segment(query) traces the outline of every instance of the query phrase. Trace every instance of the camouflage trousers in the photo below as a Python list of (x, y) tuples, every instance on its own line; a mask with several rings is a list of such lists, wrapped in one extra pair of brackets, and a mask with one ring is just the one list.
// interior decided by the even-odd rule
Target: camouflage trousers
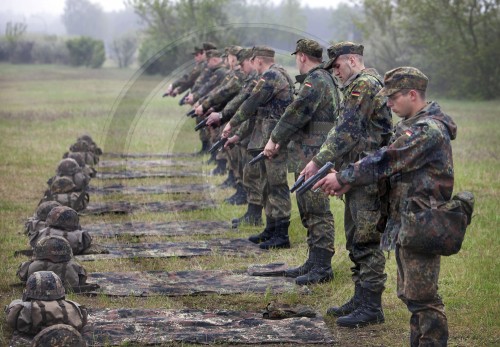
[[(303, 226), (307, 229), (307, 242), (309, 249), (314, 248), (322, 248), (334, 253), (334, 220), (330, 208), (330, 201), (327, 195), (320, 191), (316, 193), (310, 190), (300, 195), (296, 194), (297, 203), (301, 221)], [(295, 180), (299, 178), (299, 173), (295, 173)]]
[(261, 183), (264, 188), (262, 198), (266, 216), (275, 219), (289, 219), (291, 214), (291, 200), (287, 177), (288, 170), (287, 167), (287, 160), (288, 156), (287, 151), (277, 153), (279, 154), (270, 160), (266, 159), (257, 164), (251, 166), (257, 166), (259, 170)]
[(443, 303), (437, 292), (438, 288), (438, 281), (440, 269), (440, 256), (436, 255), (416, 253), (396, 245), (396, 258), (398, 271), (397, 275), (397, 292), (398, 296), (407, 306), (412, 315), (410, 319), (410, 344), (413, 347), (424, 346), (446, 346), (448, 338), (448, 326)]
[(360, 284), (364, 288), (374, 292), (383, 292), (387, 276), (384, 272), (385, 266), (385, 258), (380, 246), (380, 240), (381, 234), (377, 231), (376, 226), (381, 216), (377, 184), (354, 188), (345, 195), (345, 204), (344, 223), (346, 239), (346, 248), (349, 252), (349, 256), (354, 265), (351, 269), (353, 282)]
[[(203, 128), (199, 130), (199, 137), (202, 142), (206, 141), (210, 142), (211, 140), (211, 135), (208, 127), (203, 127)], [(197, 116), (196, 119), (196, 124), (197, 124), (205, 118)]]
[[(264, 206), (263, 198), (264, 182), (261, 178), (260, 168), (258, 164), (252, 165), (248, 165), (248, 160), (243, 162), (243, 184), (245, 189), (247, 193), (247, 200), (250, 205), (250, 203), (261, 206)], [(250, 152), (246, 151), (246, 159), (250, 159), (254, 157), (259, 153), (255, 152)]]
[(245, 147), (238, 145), (237, 144), (234, 148), (229, 151), (230, 163), (230, 169), (233, 170), (234, 177), (237, 184), (239, 183), (243, 184), (243, 171), (246, 164), (250, 161), (252, 157), (248, 153)]

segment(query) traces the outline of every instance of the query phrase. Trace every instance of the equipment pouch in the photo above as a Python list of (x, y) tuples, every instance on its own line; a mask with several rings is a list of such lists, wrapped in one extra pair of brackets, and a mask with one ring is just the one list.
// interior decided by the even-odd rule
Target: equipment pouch
[(470, 223), (474, 204), (474, 197), (472, 193), (468, 192), (461, 192), (453, 197), (450, 201), (444, 202), (437, 202), (433, 196), (429, 200), (417, 197), (408, 199), (406, 208), (402, 215), (402, 219), (401, 228), (398, 237), (401, 246), (420, 253), (448, 256), (458, 253), (461, 248), (464, 238), (467, 226)]

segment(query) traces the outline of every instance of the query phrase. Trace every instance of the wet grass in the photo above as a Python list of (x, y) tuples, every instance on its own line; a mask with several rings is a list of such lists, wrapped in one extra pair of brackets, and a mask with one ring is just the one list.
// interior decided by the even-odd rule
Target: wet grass
[[(0, 261), (0, 305), (4, 306), (21, 296), (22, 290), (15, 275), (18, 265), (26, 259), (13, 256), (13, 251), (27, 247), (27, 239), (22, 234), (24, 220), (32, 215), (46, 187), (46, 180), (53, 175), (57, 164), (63, 154), (79, 135), (87, 132), (104, 148), (119, 148), (131, 153), (195, 152), (200, 148), (197, 134), (193, 131), (194, 121), (185, 117), (186, 108), (178, 107), (177, 100), (161, 98), (162, 78), (146, 78), (139, 86), (146, 96), (136, 117), (116, 111), (127, 111), (126, 103), (120, 104), (119, 95), (130, 82), (133, 71), (113, 69), (91, 70), (49, 66), (0, 65), (0, 229)], [(500, 344), (500, 279), (498, 255), (499, 193), (500, 101), (483, 102), (447, 101), (440, 102), (446, 112), (453, 116), (459, 127), (458, 138), (453, 144), (456, 178), (456, 190), (472, 190), (476, 196), (476, 212), (461, 252), (455, 256), (443, 258), (440, 283), (440, 292), (445, 302), (450, 328), (450, 346), (487, 346)], [(333, 263), (336, 278), (330, 283), (312, 286), (312, 295), (302, 296), (296, 293), (272, 294), (215, 295), (187, 297), (117, 298), (68, 295), (73, 300), (94, 308), (179, 308), (262, 310), (271, 299), (290, 304), (308, 304), (323, 314), (329, 306), (342, 303), (351, 296), (350, 263), (345, 247), (341, 201), (332, 198), (331, 204), (336, 224), (336, 253)], [(293, 200), (293, 218), (290, 232), (293, 250), (271, 251), (263, 256), (246, 258), (217, 255), (207, 257), (97, 261), (83, 263), (88, 272), (105, 271), (212, 269), (245, 269), (249, 263), (264, 263), (283, 261), (291, 265), (299, 265), (306, 257), (305, 232), (299, 221), (296, 205)], [(396, 265), (392, 252), (387, 262), (387, 288), (383, 295), (386, 324), (357, 330), (339, 329), (331, 318), (325, 319), (341, 346), (408, 346), (409, 313), (396, 296)], [(188, 219), (229, 220), (244, 213), (245, 207), (235, 207), (222, 203), (223, 199), (233, 193), (232, 189), (213, 189), (206, 192), (186, 195), (149, 194), (101, 196), (92, 196), (91, 200), (121, 199), (135, 202), (152, 201), (215, 199), (221, 206), (214, 210), (179, 213), (139, 213), (127, 216), (86, 216), (81, 219), (82, 226), (103, 221), (117, 223), (128, 221), (156, 222)], [(208, 176), (213, 166), (202, 163), (208, 157), (172, 158), (194, 161), (205, 176), (174, 179), (154, 178), (123, 181), (118, 180), (92, 181), (97, 185), (120, 183), (131, 185), (189, 184), (200, 183), (220, 184), (224, 178)], [(139, 238), (143, 242), (204, 240), (215, 236), (188, 235), (168, 238), (154, 237)], [(247, 237), (261, 229), (245, 227), (235, 231), (229, 231), (216, 237), (226, 238)], [(3, 314), (0, 326), (0, 345), (7, 345), (11, 335)], [(137, 238), (96, 239), (100, 243), (117, 242), (138, 242)], [(189, 171), (190, 167), (180, 168)]]

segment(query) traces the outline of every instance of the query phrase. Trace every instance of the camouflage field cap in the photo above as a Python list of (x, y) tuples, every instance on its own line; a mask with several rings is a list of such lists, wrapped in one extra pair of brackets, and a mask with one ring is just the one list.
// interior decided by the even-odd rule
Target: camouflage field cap
[(206, 51), (214, 49), (217, 49), (216, 45), (210, 42), (205, 42), (203, 43), (202, 44), (202, 48), (205, 52)]
[(324, 68), (326, 69), (330, 69), (334, 63), (337, 58), (342, 55), (348, 54), (352, 54), (363, 55), (364, 46), (363, 45), (347, 41), (342, 41), (331, 46), (327, 49), (329, 60), (326, 64)]
[(295, 55), (296, 53), (301, 52), (317, 58), (322, 58), (322, 55), (323, 49), (318, 42), (308, 39), (299, 39), (297, 42), (295, 52), (291, 53), (291, 55)]
[(237, 56), (239, 52), (243, 49), (241, 46), (233, 45), (226, 48), (226, 54), (230, 54), (236, 56)]
[(379, 95), (384, 96), (389, 96), (401, 90), (406, 89), (411, 89), (425, 91), (427, 87), (428, 82), (428, 78), (421, 71), (416, 68), (412, 67), (399, 67), (394, 69), (387, 72), (384, 77), (384, 87), (379, 91)]
[(57, 300), (65, 298), (65, 289), (61, 280), (53, 271), (37, 271), (29, 276), (23, 294), (23, 301), (36, 300)]
[(245, 60), (253, 58), (252, 57), (252, 49), (244, 48), (243, 48), (238, 52), (237, 56), (236, 54), (239, 63), (241, 63)]
[(36, 215), (37, 219), (44, 221), (45, 221), (50, 211), (54, 208), (60, 206), (62, 206), (59, 202), (55, 201), (47, 201), (42, 203), (37, 207), (36, 211)]
[(63, 324), (56, 324), (45, 328), (38, 333), (34, 338), (32, 342), (31, 347), (86, 347), (87, 345), (85, 340), (79, 332), (73, 327), (69, 325)]
[(194, 51), (190, 54), (195, 55), (203, 53), (203, 48), (200, 48), (195, 46), (194, 49)]
[(212, 49), (207, 51), (206, 52), (206, 58), (208, 59), (216, 57), (222, 57), (222, 52), (218, 50), (214, 49)]
[(252, 50), (252, 59), (254, 59), (256, 57), (269, 57), (273, 58), (275, 55), (275, 50), (267, 46), (254, 46)]

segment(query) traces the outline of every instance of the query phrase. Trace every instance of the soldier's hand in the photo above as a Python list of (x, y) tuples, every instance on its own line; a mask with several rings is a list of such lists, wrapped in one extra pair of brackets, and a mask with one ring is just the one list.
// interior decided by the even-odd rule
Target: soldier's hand
[(220, 113), (216, 112), (213, 112), (208, 116), (207, 121), (207, 125), (210, 126), (214, 125), (219, 126), (220, 124)]
[(166, 91), (162, 96), (163, 97), (170, 95), (171, 97), (172, 93), (172, 85), (169, 85)]
[(320, 168), (312, 161), (310, 161), (302, 171), (300, 174), (300, 176), (304, 175), (306, 180), (310, 178), (310, 177), (314, 175), (318, 172)]
[(204, 114), (203, 110), (203, 106), (201, 105), (200, 105), (196, 107), (195, 110), (195, 114), (198, 116), (202, 116)]
[(230, 124), (228, 123), (227, 123), (224, 128), (222, 132), (222, 137), (224, 138), (228, 138), (231, 132), (232, 128)]
[(352, 188), (349, 184), (343, 185), (337, 180), (336, 171), (327, 175), (322, 179), (315, 184), (312, 188), (313, 191), (319, 188), (321, 188), (322, 191), (331, 196), (335, 195), (336, 196), (341, 196)]
[(266, 145), (263, 152), (266, 157), (271, 158), (277, 154), (280, 146), (272, 141), (270, 138)]
[(228, 148), (231, 145), (235, 144), (239, 142), (240, 138), (238, 135), (233, 135), (235, 136), (229, 137), (224, 146), (224, 148)]
[(173, 97), (177, 96), (179, 94), (180, 88), (178, 87), (176, 88), (172, 91), (170, 95)]
[(193, 105), (194, 101), (194, 96), (190, 93), (185, 99), (185, 103), (190, 104), (188, 105)]

